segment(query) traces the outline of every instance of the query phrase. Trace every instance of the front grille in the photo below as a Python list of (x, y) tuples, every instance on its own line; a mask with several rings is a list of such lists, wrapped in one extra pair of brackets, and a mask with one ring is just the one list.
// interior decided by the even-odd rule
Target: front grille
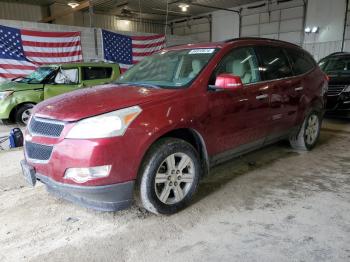
[(60, 137), (61, 134), (64, 128), (64, 122), (59, 121), (33, 117), (30, 122), (28, 128), (29, 131), (32, 135), (50, 137)]
[(347, 86), (341, 85), (329, 85), (328, 88), (327, 95), (330, 96), (336, 96), (340, 94), (345, 88)]
[(53, 148), (53, 146), (38, 144), (30, 142), (26, 142), (25, 147), (26, 156), (30, 159), (32, 160), (47, 161), (50, 159)]

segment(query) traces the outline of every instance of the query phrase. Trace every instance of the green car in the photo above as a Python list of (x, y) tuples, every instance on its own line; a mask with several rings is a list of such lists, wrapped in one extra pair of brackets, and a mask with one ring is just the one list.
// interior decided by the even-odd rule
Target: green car
[(98, 85), (111, 82), (119, 77), (120, 73), (120, 69), (118, 64), (99, 63), (69, 63), (60, 65), (47, 65), (39, 67), (37, 70), (27, 76), (14, 79), (0, 84), (0, 119), (4, 122), (15, 122), (23, 124), (27, 123), (34, 105), (48, 98), (75, 90), (81, 88)]

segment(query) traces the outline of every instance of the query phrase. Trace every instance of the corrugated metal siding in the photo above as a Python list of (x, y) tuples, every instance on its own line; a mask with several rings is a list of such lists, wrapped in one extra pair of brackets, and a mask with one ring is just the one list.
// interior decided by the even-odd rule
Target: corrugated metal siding
[(0, 19), (22, 20), (25, 21), (38, 21), (48, 14), (46, 8), (38, 6), (27, 4), (18, 3), (0, 2)]

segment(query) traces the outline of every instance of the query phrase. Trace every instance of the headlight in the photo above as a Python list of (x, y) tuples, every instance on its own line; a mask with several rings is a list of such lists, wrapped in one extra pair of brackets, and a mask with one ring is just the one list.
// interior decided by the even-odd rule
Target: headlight
[(77, 122), (69, 132), (66, 138), (77, 139), (82, 139), (105, 138), (110, 137), (123, 136), (129, 126), (137, 116), (141, 113), (142, 109), (138, 106), (135, 106), (123, 109), (100, 115), (81, 120), (82, 121)]
[(3, 100), (12, 94), (14, 91), (2, 91), (4, 92), (0, 92), (0, 100)]

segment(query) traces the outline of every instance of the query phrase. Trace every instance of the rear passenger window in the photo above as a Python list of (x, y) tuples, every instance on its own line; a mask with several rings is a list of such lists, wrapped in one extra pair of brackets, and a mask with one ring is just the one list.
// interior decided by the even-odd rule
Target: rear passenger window
[(295, 75), (298, 75), (303, 74), (313, 69), (315, 65), (315, 61), (305, 52), (301, 50), (299, 51), (300, 50), (286, 49), (287, 52), (291, 62), (293, 71)]
[(112, 68), (110, 67), (82, 67), (82, 74), (83, 80), (90, 80), (103, 79), (110, 78), (112, 74)]
[(289, 64), (288, 58), (286, 56), (282, 48), (275, 47), (265, 46), (263, 47), (258, 47), (258, 51), (261, 59), (261, 65), (260, 70), (264, 76), (264, 80), (271, 80), (294, 76), (293, 75), (292, 70)]

